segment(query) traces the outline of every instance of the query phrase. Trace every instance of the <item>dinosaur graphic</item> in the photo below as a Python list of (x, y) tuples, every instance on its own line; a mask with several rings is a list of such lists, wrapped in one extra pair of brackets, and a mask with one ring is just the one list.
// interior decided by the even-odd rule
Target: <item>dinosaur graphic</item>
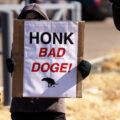
[(48, 83), (48, 87), (53, 87), (51, 86), (56, 87), (52, 85), (57, 85), (59, 84), (54, 82), (56, 81), (51, 78), (47, 77), (45, 78), (44, 78), (40, 81), (46, 81)]

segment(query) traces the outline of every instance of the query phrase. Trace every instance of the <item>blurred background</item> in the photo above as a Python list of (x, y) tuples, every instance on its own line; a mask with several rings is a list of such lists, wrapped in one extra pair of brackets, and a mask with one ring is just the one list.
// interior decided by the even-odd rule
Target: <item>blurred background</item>
[(113, 22), (112, 15), (112, 6), (109, 0), (4, 0), (0, 0), (0, 120), (10, 120), (10, 113), (9, 111), (11, 99), (11, 82), (12, 84), (11, 75), (7, 73), (6, 64), (6, 58), (10, 57), (13, 38), (13, 20), (16, 19), (22, 8), (27, 4), (32, 3), (36, 3), (41, 4), (41, 7), (46, 11), (48, 15), (51, 20), (73, 20), (77, 21), (82, 20), (86, 21), (85, 28), (84, 54), (84, 59), (90, 61), (92, 65), (92, 69), (91, 73), (89, 77), (83, 81), (83, 98), (79, 99), (65, 99), (66, 103), (67, 113), (67, 119), (72, 120), (76, 119), (77, 120), (120, 120), (120, 61), (120, 33), (116, 29)]

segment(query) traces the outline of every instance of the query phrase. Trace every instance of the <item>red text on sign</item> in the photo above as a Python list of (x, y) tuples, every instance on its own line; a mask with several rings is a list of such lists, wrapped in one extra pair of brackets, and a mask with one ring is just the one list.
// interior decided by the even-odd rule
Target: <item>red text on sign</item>
[(33, 63), (32, 70), (32, 72), (39, 72), (37, 71), (48, 72), (50, 70), (52, 72), (60, 72), (65, 73), (66, 72), (70, 72), (72, 65), (72, 63), (64, 63), (58, 64), (60, 63), (54, 63), (51, 65), (48, 63), (42, 63), (44, 64), (37, 63)]
[(63, 57), (65, 54), (65, 48), (58, 48), (57, 52), (55, 49), (56, 48), (52, 48), (49, 52), (47, 48), (40, 48), (39, 57), (51, 57), (49, 56), (56, 57)]

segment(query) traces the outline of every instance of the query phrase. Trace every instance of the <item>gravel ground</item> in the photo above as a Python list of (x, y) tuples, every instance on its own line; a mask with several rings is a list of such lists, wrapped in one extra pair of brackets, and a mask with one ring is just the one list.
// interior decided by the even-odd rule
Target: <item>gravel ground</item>
[[(119, 103), (120, 95), (120, 74), (116, 72), (109, 72), (107, 73), (91, 74), (83, 83), (84, 88), (83, 89), (83, 98), (77, 99), (65, 99), (66, 103), (67, 113), (67, 120), (120, 120), (120, 101)], [(0, 120), (10, 120), (10, 116), (9, 109), (4, 107), (0, 107)]]
[(89, 78), (86, 79), (83, 83), (84, 89), (83, 94), (83, 98), (81, 99), (66, 99), (67, 109), (67, 116), (68, 120), (74, 120), (72, 119), (81, 120), (120, 120), (120, 101), (119, 103), (120, 95), (120, 74), (115, 72), (111, 72), (107, 73), (91, 74)]

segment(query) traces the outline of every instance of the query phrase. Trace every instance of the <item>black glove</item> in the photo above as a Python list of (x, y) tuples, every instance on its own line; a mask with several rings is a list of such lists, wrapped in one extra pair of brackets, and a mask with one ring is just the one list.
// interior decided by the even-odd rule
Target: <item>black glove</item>
[(13, 58), (7, 58), (6, 61), (8, 72), (12, 73), (14, 70), (15, 66), (15, 62)]
[(77, 67), (79, 71), (80, 71), (83, 78), (83, 79), (87, 77), (89, 74), (91, 70), (91, 65), (88, 61), (82, 60), (78, 66)]

